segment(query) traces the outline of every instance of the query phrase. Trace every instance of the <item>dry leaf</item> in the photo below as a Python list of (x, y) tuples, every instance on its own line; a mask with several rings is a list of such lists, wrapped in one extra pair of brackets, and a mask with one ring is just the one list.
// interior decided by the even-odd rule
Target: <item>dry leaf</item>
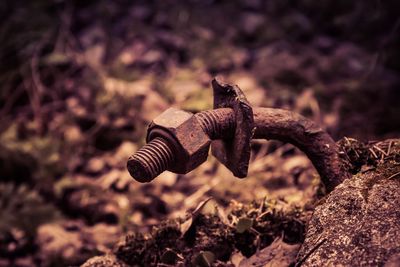
[(253, 220), (249, 218), (243, 217), (241, 218), (239, 218), (239, 219), (236, 226), (236, 231), (239, 233), (243, 233), (251, 228), (253, 224)]

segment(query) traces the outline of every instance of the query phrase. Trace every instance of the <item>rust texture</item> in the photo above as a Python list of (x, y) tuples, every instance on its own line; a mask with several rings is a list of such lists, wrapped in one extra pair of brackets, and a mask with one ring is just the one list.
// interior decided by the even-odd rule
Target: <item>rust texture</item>
[[(298, 114), (286, 110), (269, 108), (254, 108), (254, 120), (255, 130), (253, 139), (272, 139), (290, 143), (294, 145), (304, 152), (309, 158), (318, 172), (327, 190), (332, 191), (334, 187), (350, 176), (340, 156), (340, 151), (338, 146), (330, 136), (314, 122)], [(210, 125), (218, 125), (218, 128), (214, 127), (207, 133), (217, 139), (226, 138), (226, 134), (221, 135), (217, 134), (219, 129), (227, 129), (232, 135), (234, 131), (232, 124), (235, 115), (232, 109), (223, 108), (211, 111), (206, 111), (210, 120)]]
[(175, 158), (173, 152), (165, 139), (157, 137), (129, 158), (128, 163), (128, 169), (130, 173), (137, 181), (142, 182), (149, 182), (149, 176), (154, 178), (169, 168), (171, 164), (175, 161)]
[(256, 129), (254, 138), (271, 139), (275, 139), (293, 144), (305, 153), (311, 161), (318, 172), (328, 192), (331, 191), (344, 180), (350, 177), (350, 174), (345, 167), (344, 163), (340, 157), (340, 153), (339, 148), (330, 135), (323, 130), (314, 122), (298, 114), (286, 110), (266, 108), (255, 109), (254, 117)]
[(220, 83), (217, 79), (213, 81), (215, 109), (194, 114), (173, 108), (168, 109), (153, 121), (149, 127), (147, 139), (148, 143), (128, 160), (127, 166), (131, 175), (139, 182), (149, 182), (166, 169), (178, 173), (186, 173), (194, 169), (206, 160), (212, 139), (213, 153), (219, 161), (229, 168), (236, 177), (246, 177), (250, 155), (250, 145), (251, 139), (275, 139), (293, 144), (305, 153), (312, 162), (319, 174), (328, 192), (332, 190), (350, 175), (341, 158), (338, 146), (330, 136), (314, 122), (298, 114), (281, 109), (263, 108), (251, 108), (244, 95), (238, 87)]
[(238, 86), (223, 83), (216, 79), (213, 79), (212, 84), (214, 95), (214, 109), (223, 108), (231, 108), (234, 113), (234, 118), (232, 119), (235, 123), (235, 127), (230, 130), (234, 133), (231, 138), (223, 138), (212, 143), (212, 154), (223, 164), (237, 177), (242, 178), (247, 176), (249, 162), (251, 149), (250, 145), (254, 130), (253, 110), (243, 93)]
[(195, 116), (191, 113), (173, 108), (170, 108), (154, 119), (150, 125), (148, 131), (147, 140), (148, 144), (141, 149), (135, 154), (129, 158), (127, 166), (130, 173), (134, 178), (140, 182), (149, 182), (165, 170), (169, 170), (178, 173), (186, 173), (192, 170), (204, 162), (207, 158), (211, 140)]

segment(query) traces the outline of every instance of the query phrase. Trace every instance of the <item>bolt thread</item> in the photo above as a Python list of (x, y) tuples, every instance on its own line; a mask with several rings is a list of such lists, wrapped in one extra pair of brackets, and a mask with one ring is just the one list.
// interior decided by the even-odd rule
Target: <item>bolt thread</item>
[(195, 116), (198, 120), (202, 128), (208, 135), (212, 139), (218, 139), (231, 136), (234, 134), (235, 122), (234, 117), (233, 110), (229, 108), (220, 108), (220, 109), (204, 111), (199, 113), (196, 113)]
[(174, 158), (174, 155), (171, 149), (163, 138), (157, 137), (144, 146), (128, 159), (127, 166), (129, 172), (134, 179), (140, 182), (150, 182), (156, 177), (164, 171), (168, 169), (173, 162)]

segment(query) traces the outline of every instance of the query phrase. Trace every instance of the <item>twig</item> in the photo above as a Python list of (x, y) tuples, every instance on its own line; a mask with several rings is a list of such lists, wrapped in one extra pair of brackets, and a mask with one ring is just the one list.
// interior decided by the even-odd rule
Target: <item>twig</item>
[(360, 159), (360, 156), (356, 149), (355, 150), (352, 146), (351, 148), (355, 153), (358, 159), (359, 157)]
[(272, 214), (273, 213), (269, 210), (267, 211), (266, 211), (262, 213), (258, 216), (257, 216), (256, 220), (258, 220), (262, 218), (264, 216), (268, 214)]
[(369, 150), (377, 160), (378, 157), (374, 151), (373, 148), (369, 148)]
[(267, 196), (268, 195), (265, 195), (260, 205), (259, 209), (259, 213), (262, 213), (265, 203)]
[(383, 151), (382, 149), (375, 145), (372, 147), (376, 149), (384, 155), (384, 156), (388, 156), (387, 152)]
[(373, 148), (377, 149), (380, 153), (381, 151), (381, 161), (383, 161), (386, 156), (387, 158), (388, 154), (379, 147), (375, 145), (373, 145)]
[(389, 142), (387, 154), (389, 156), (391, 152), (392, 144), (393, 141), (392, 140)]
[(351, 144), (348, 137), (345, 136), (344, 139), (349, 146), (351, 146)]
[(398, 172), (394, 174), (387, 178), (389, 180), (390, 180), (400, 175), (400, 172)]

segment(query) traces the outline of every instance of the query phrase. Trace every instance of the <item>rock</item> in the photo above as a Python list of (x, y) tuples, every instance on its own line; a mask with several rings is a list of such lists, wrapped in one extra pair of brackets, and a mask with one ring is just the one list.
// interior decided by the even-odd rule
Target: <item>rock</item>
[[(392, 140), (385, 143), (385, 149), (380, 145), (374, 152), (377, 157), (373, 156), (368, 161), (375, 158), (370, 167), (364, 169), (351, 178), (346, 180), (327, 196), (323, 204), (317, 207), (309, 223), (306, 239), (299, 253), (298, 260), (304, 266), (387, 266), (399, 266), (400, 246), (400, 140)], [(367, 152), (377, 146), (371, 146), (365, 148)], [(384, 152), (381, 159), (380, 149)]]

